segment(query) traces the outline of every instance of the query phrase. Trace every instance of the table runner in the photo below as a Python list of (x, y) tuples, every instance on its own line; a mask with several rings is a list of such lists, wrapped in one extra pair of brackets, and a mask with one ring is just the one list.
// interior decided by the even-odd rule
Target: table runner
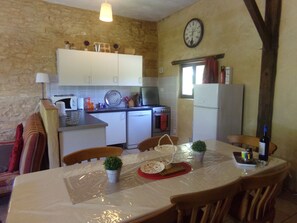
[[(122, 168), (119, 182), (114, 184), (108, 182), (105, 170), (99, 170), (73, 176), (65, 177), (64, 180), (65, 184), (71, 200), (73, 204), (80, 203), (91, 199), (98, 198), (102, 198), (106, 195), (117, 192), (123, 190), (129, 189), (140, 185), (154, 181), (154, 180), (144, 178), (138, 175), (137, 171), (140, 166), (143, 162), (125, 165)], [(191, 172), (202, 167), (210, 166), (225, 161), (232, 159), (216, 152), (212, 151), (206, 151), (203, 162), (196, 161), (190, 149), (184, 147), (176, 153), (174, 158), (174, 162), (185, 162), (189, 163), (193, 167)], [(163, 160), (165, 159), (170, 160), (171, 156), (166, 155), (153, 160)], [(98, 163), (98, 167), (103, 164)]]

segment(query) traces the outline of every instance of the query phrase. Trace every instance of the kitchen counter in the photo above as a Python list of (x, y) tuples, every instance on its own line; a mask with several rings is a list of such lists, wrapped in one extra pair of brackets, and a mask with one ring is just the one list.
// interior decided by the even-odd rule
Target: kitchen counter
[[(95, 113), (116, 112), (138, 111), (145, 110), (151, 110), (153, 106), (142, 106), (138, 107), (132, 107), (128, 108), (124, 107), (110, 107), (93, 110), (88, 110), (68, 111), (65, 113), (68, 115), (59, 118), (59, 126), (58, 130), (59, 132), (66, 131), (70, 131), (74, 130), (91, 128), (106, 127), (108, 124), (105, 122), (92, 116), (92, 115), (89, 114)], [(73, 125), (67, 125), (66, 122), (67, 117), (71, 117), (71, 113), (77, 113), (78, 111), (79, 115), (78, 123)]]
[[(67, 116), (63, 116), (59, 118), (59, 126), (58, 131), (60, 132), (77, 130), (82, 129), (98, 128), (102, 127), (106, 127), (108, 124), (105, 122), (94, 117), (89, 114), (88, 114), (83, 110), (80, 110), (76, 111), (68, 111), (66, 112)], [(67, 125), (66, 123), (66, 119), (72, 115), (70, 114), (78, 113), (79, 115), (77, 124), (73, 125)]]
[(140, 106), (138, 107), (128, 107), (130, 108), (122, 107), (112, 107), (102, 108), (94, 110), (85, 110), (86, 113), (97, 113), (112, 112), (133, 111), (150, 110), (154, 107), (156, 106)]
[(88, 148), (106, 146), (106, 128), (108, 125), (107, 123), (101, 120), (96, 118), (82, 110), (76, 111), (67, 111), (66, 113), (67, 115), (59, 118), (59, 129), (58, 127), (59, 135), (60, 153), (61, 161), (64, 156), (77, 151)]

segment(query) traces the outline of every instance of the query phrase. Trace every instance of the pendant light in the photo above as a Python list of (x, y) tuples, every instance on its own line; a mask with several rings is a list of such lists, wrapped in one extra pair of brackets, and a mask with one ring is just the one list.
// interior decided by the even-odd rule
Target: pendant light
[(102, 21), (107, 22), (111, 22), (113, 21), (112, 12), (112, 8), (111, 4), (107, 3), (107, 1), (105, 0), (105, 2), (101, 4), (100, 14), (99, 19)]

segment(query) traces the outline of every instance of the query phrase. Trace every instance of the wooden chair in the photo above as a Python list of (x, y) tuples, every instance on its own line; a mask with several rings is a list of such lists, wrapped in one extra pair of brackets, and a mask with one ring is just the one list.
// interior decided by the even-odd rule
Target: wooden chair
[[(259, 138), (254, 136), (238, 135), (229, 135), (227, 138), (230, 144), (245, 148), (248, 147), (253, 149), (253, 151), (258, 152), (259, 148)], [(270, 141), (269, 150), (269, 155), (272, 155), (277, 149), (277, 145), (271, 142)]]
[[(157, 136), (153, 137), (146, 139), (140, 143), (139, 143), (137, 148), (142, 152), (151, 150), (156, 146), (158, 145), (159, 139), (163, 136)], [(167, 144), (171, 144), (171, 143), (168, 137), (163, 137), (161, 141), (160, 140), (160, 145)], [(175, 146), (176, 144), (177, 146), (178, 138), (177, 136), (170, 136), (170, 138)]]
[(90, 162), (92, 158), (93, 159), (97, 159), (98, 160), (103, 157), (114, 156), (119, 156), (122, 154), (123, 150), (122, 148), (118, 147), (106, 146), (108, 147), (102, 147), (90, 148), (77, 151), (67, 155), (63, 157), (63, 162), (67, 165), (71, 165), (77, 163), (81, 163), (82, 161), (86, 161)]
[(177, 221), (177, 211), (175, 205), (171, 205), (167, 207), (159, 210), (150, 214), (144, 216), (135, 220), (132, 220), (131, 223), (176, 223)]
[(287, 176), (289, 172), (289, 165), (282, 168), (270, 173), (262, 174), (255, 176), (243, 177), (241, 180), (241, 187), (243, 191), (234, 197), (231, 207), (230, 211), (230, 215), (238, 220), (242, 222), (273, 222), (275, 215), (275, 201), (277, 196), (282, 188), (283, 181)]
[(176, 205), (178, 212), (178, 223), (184, 222), (188, 222), (192, 223), (197, 222), (213, 222), (218, 223), (223, 222), (224, 218), (228, 213), (233, 197), (240, 191), (240, 179), (233, 182), (220, 187), (204, 191), (186, 194), (173, 196), (171, 198), (171, 203)]

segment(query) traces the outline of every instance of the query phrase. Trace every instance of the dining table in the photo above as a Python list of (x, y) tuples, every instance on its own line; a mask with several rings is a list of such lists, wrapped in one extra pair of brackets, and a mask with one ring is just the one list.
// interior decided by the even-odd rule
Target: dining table
[[(67, 166), (21, 175), (15, 178), (6, 223), (41, 223), (53, 222), (74, 223), (78, 222), (93, 223), (132, 222), (139, 218), (170, 205), (170, 197), (175, 195), (203, 191), (227, 184), (240, 178), (272, 171), (286, 165), (286, 161), (271, 155), (267, 163), (257, 162), (253, 165), (238, 163), (234, 157), (234, 152), (240, 153), (243, 149), (224, 142), (213, 140), (205, 140), (207, 148), (202, 161), (198, 160), (191, 148), (191, 143), (177, 145), (175, 153), (163, 152), (153, 150), (120, 156), (123, 162), (119, 183), (109, 183), (104, 169), (103, 160), (89, 162)], [(162, 172), (147, 172), (143, 170), (144, 165), (152, 162), (163, 163), (170, 162), (174, 166), (183, 170), (167, 174), (161, 174), (171, 169), (162, 168)], [(258, 154), (254, 152), (253, 157), (257, 158)]]

